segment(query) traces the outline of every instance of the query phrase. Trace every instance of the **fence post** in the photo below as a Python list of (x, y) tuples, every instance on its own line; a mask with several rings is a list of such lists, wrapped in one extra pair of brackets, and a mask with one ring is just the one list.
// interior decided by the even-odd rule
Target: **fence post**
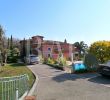
[(16, 88), (16, 100), (18, 100), (19, 96), (18, 98), (18, 88)]

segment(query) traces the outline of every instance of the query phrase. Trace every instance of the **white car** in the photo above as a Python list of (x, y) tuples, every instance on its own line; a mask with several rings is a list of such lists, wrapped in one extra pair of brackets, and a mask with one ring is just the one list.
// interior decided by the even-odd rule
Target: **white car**
[(27, 63), (30, 64), (38, 64), (40, 61), (39, 57), (35, 55), (29, 55), (26, 60), (27, 60)]

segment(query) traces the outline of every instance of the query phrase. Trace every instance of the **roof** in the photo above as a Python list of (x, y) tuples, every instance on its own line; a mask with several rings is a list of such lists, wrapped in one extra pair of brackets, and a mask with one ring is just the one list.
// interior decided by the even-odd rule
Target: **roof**
[(70, 44), (68, 43), (67, 43), (59, 41), (48, 40), (44, 40), (43, 43), (46, 44)]
[(31, 37), (33, 38), (36, 37), (45, 38), (43, 36), (37, 35), (35, 36)]

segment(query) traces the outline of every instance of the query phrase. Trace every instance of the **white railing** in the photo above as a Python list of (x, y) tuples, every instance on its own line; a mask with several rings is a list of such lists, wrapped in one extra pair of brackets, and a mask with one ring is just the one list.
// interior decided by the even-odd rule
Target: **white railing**
[(29, 90), (28, 80), (28, 78), (29, 80), (28, 75), (25, 74), (23, 75), (11, 77), (6, 77), (0, 78), (0, 100), (19, 100), (19, 99), (23, 94)]

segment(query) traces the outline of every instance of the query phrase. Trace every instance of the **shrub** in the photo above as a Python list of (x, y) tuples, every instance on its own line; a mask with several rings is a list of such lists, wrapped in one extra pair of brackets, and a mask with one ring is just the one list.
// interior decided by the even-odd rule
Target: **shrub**
[(8, 51), (7, 61), (11, 63), (16, 63), (18, 60), (19, 56), (19, 52), (20, 52), (18, 48), (13, 48), (15, 49), (9, 50)]
[(62, 66), (66, 65), (66, 58), (60, 57), (59, 56), (58, 61), (60, 66)]
[(75, 73), (87, 73), (89, 71), (86, 69), (82, 69), (75, 71)]
[(48, 64), (54, 64), (55, 63), (53, 59), (49, 57), (47, 61)]
[(96, 70), (98, 66), (98, 61), (96, 57), (92, 54), (86, 54), (85, 56), (84, 63), (87, 68), (87, 70)]
[(56, 60), (54, 60), (54, 64), (58, 64), (58, 61)]
[(10, 63), (16, 63), (17, 62), (19, 57), (17, 56), (8, 56), (7, 61)]
[(45, 64), (47, 64), (47, 59), (45, 57), (43, 60), (44, 65)]

